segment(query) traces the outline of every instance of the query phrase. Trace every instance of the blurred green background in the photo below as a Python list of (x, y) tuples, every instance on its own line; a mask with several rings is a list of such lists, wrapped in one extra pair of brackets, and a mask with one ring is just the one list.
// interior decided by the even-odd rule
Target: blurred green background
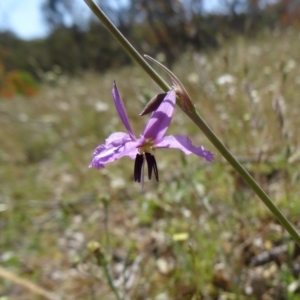
[[(196, 127), (180, 110), (176, 109), (168, 134), (187, 134), (196, 146), (202, 145), (215, 154), (215, 161), (210, 164), (195, 156), (185, 156), (177, 150), (156, 150), (156, 158), (160, 174), (160, 182), (146, 181), (144, 190), (133, 181), (133, 162), (128, 157), (112, 163), (102, 170), (88, 169), (94, 149), (110, 134), (116, 131), (125, 131), (113, 105), (111, 94), (113, 80), (117, 80), (135, 135), (141, 134), (148, 117), (138, 117), (139, 113), (150, 99), (161, 91), (146, 74), (133, 63), (118, 44), (92, 15), (81, 17), (78, 1), (52, 0), (42, 2), (41, 11), (49, 32), (44, 38), (23, 40), (9, 30), (0, 33), (0, 300), (25, 299), (117, 299), (107, 279), (106, 270), (110, 271), (112, 282), (121, 299), (217, 299), (299, 299), (300, 250), (269, 212)], [(260, 1), (237, 1), (219, 2), (218, 10), (207, 13), (202, 1), (163, 1), (129, 0), (125, 2), (98, 1), (100, 5), (139, 52), (153, 56), (171, 69), (184, 84), (204, 119), (262, 186), (292, 223), (299, 229), (299, 190), (300, 62), (300, 5), (295, 1), (264, 2)], [(92, 241), (98, 242), (107, 261), (97, 262), (95, 255), (87, 246)], [(48, 291), (51, 295), (43, 294), (38, 288)]]

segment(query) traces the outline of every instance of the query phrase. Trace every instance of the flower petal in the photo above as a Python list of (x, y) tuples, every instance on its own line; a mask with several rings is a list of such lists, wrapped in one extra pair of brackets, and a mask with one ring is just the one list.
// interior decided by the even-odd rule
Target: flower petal
[[(93, 158), (91, 163), (90, 163), (89, 167), (93, 167), (99, 169), (104, 168), (104, 165), (115, 160), (119, 159), (124, 156), (128, 156), (133, 160), (138, 152), (137, 145), (137, 141), (132, 141), (129, 135), (124, 133), (114, 133), (106, 139), (106, 143), (101, 145), (96, 148), (93, 154)], [(115, 137), (117, 139), (112, 139)]]
[(168, 136), (164, 137), (162, 141), (155, 145), (155, 147), (160, 148), (175, 148), (179, 149), (188, 155), (189, 154), (193, 153), (204, 158), (209, 162), (213, 161), (214, 157), (214, 155), (209, 151), (205, 150), (203, 146), (197, 147), (194, 146), (191, 141), (187, 136), (179, 135), (175, 135), (173, 136)]
[(146, 126), (142, 135), (145, 140), (150, 139), (156, 141), (160, 141), (163, 137), (169, 126), (172, 118), (176, 102), (176, 92), (173, 88), (172, 90), (168, 92), (164, 99), (156, 111), (153, 112)]
[(116, 133), (112, 133), (105, 141), (105, 146), (107, 147), (111, 147), (111, 146), (115, 147), (118, 146), (123, 145), (128, 142), (132, 140), (129, 134), (121, 132), (114, 132)]
[(120, 118), (126, 129), (128, 133), (132, 140), (136, 140), (136, 138), (134, 134), (130, 125), (129, 121), (124, 104), (117, 88), (116, 82), (114, 81), (113, 85), (112, 94), (115, 106)]

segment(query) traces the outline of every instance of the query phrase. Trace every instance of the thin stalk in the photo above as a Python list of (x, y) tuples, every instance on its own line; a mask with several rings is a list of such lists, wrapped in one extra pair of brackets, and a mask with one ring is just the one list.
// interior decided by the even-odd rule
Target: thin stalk
[(299, 246), (300, 244), (300, 237), (298, 233), (291, 223), (287, 220), (281, 212), (259, 185), (240, 163), (237, 160), (232, 154), (219, 139), (202, 118), (196, 110), (195, 111), (187, 114), (201, 130), (211, 142), (219, 151), (223, 156), (239, 174), (248, 184), (259, 198), (260, 198), (271, 212), (294, 239)]
[(108, 30), (117, 40), (124, 49), (131, 57), (135, 61), (137, 62), (150, 77), (165, 91), (169, 91), (170, 89), (169, 85), (165, 82), (145, 60), (129, 42), (123, 35), (110, 20), (100, 8), (93, 0), (84, 0), (85, 2), (97, 17), (103, 24)]
[[(234, 157), (206, 123), (199, 114), (196, 109), (187, 111), (181, 106), (183, 105), (182, 101), (177, 101), (177, 103), (190, 118), (201, 130), (211, 142), (231, 165), (248, 184), (253, 190), (257, 196), (261, 199), (271, 212), (294, 239), (300, 247), (300, 237), (298, 233), (291, 223), (287, 220), (281, 212), (253, 178), (245, 169)], [(117, 40), (125, 50), (145, 71), (164, 91), (168, 91), (171, 89), (168, 85), (148, 64), (144, 59), (128, 41), (116, 27), (108, 18), (102, 10), (91, 0), (84, 0), (90, 8), (103, 24)]]
[(115, 295), (117, 300), (122, 300), (121, 296), (119, 294), (117, 287), (115, 286), (113, 278), (109, 269), (109, 263), (110, 259), (106, 256), (106, 254), (99, 243), (95, 241), (92, 241), (88, 243), (87, 247), (91, 252), (95, 256), (97, 263), (98, 266), (103, 268), (104, 272), (104, 276), (105, 276), (112, 291)]
[(120, 296), (118, 291), (113, 281), (112, 277), (110, 273), (110, 270), (109, 270), (107, 262), (106, 261), (103, 265), (104, 274), (106, 278), (108, 281), (108, 283), (111, 289), (115, 295), (117, 299), (118, 300), (122, 300), (121, 296)]

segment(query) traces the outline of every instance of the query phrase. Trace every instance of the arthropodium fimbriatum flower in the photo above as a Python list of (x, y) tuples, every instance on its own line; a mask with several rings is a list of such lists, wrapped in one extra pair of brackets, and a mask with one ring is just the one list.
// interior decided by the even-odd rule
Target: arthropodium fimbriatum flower
[(121, 97), (115, 82), (114, 81), (112, 93), (115, 106), (120, 118), (128, 133), (116, 132), (111, 134), (105, 141), (105, 143), (97, 147), (94, 152), (92, 161), (89, 167), (93, 167), (99, 169), (103, 168), (106, 164), (119, 159), (125, 155), (135, 160), (134, 171), (134, 181), (144, 183), (144, 166), (146, 161), (148, 168), (148, 178), (151, 179), (153, 170), (157, 182), (159, 180), (158, 169), (154, 153), (155, 148), (175, 148), (180, 150), (187, 154), (195, 154), (204, 158), (209, 162), (213, 160), (213, 154), (209, 151), (205, 150), (203, 146), (195, 147), (187, 136), (179, 135), (164, 136), (170, 124), (173, 115), (176, 102), (176, 92), (173, 88), (167, 93), (158, 108), (152, 114), (139, 138), (136, 137), (133, 132)]

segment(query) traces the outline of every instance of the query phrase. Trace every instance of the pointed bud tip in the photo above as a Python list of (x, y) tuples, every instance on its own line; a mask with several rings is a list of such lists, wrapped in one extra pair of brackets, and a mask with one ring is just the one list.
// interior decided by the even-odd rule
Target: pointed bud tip
[(162, 68), (170, 77), (174, 87), (176, 89), (176, 93), (178, 97), (182, 100), (183, 106), (182, 104), (182, 109), (185, 111), (191, 111), (195, 109), (195, 105), (193, 103), (184, 86), (174, 73), (173, 73), (167, 68), (162, 64), (148, 55), (144, 55), (145, 58), (156, 64)]

